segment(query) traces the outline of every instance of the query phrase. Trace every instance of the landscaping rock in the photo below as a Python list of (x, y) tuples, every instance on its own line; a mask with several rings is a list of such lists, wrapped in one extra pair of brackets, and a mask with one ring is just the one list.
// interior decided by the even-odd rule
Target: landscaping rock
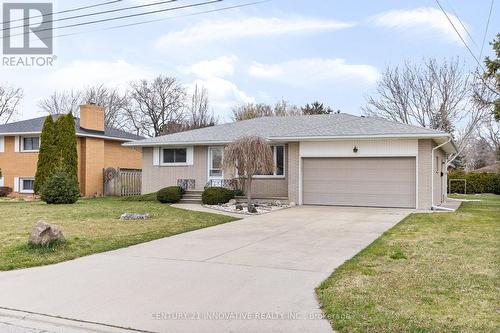
[(239, 204), (238, 203), (235, 207), (235, 209), (239, 211), (243, 210), (243, 205)]
[(248, 212), (251, 213), (258, 213), (258, 212), (254, 204), (250, 204), (248, 207)]
[(28, 245), (39, 246), (47, 246), (54, 242), (64, 242), (65, 240), (63, 234), (58, 225), (50, 224), (43, 220), (39, 220), (34, 227), (28, 241)]
[(227, 204), (229, 206), (231, 206), (237, 204), (237, 201), (234, 199), (230, 199)]
[(150, 215), (148, 213), (144, 214), (135, 214), (125, 213), (120, 216), (120, 220), (145, 220), (149, 219)]
[(274, 206), (281, 207), (282, 206), (282, 202), (279, 200), (277, 200), (273, 202)]
[(290, 202), (289, 205), (289, 207), (293, 207), (297, 205), (296, 204), (295, 202)]

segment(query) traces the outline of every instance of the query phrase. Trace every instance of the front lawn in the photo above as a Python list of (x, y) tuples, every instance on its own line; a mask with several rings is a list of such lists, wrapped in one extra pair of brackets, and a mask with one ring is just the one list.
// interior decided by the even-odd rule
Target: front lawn
[[(115, 249), (156, 239), (232, 221), (237, 219), (228, 216), (183, 210), (153, 201), (136, 202), (132, 201), (124, 201), (117, 198), (100, 198), (98, 199), (83, 199), (72, 205), (47, 205), (42, 202), (0, 202), (0, 271), (36, 266), (55, 263), (91, 254)], [(67, 241), (63, 244), (44, 249), (33, 249), (27, 246), (27, 241), (32, 228), (39, 219), (43, 219), (50, 223), (60, 225)], [(120, 214), (125, 213), (148, 213), (152, 216), (149, 220), (135, 221), (119, 221)]]
[(464, 202), (459, 210), (453, 213), (426, 213), (412, 214), (387, 232), (364, 250), (341, 266), (316, 289), (323, 310), (331, 320), (333, 328), (340, 332), (500, 332), (499, 302), (500, 284), (500, 195), (483, 195), (466, 197), (484, 200), (480, 202)]

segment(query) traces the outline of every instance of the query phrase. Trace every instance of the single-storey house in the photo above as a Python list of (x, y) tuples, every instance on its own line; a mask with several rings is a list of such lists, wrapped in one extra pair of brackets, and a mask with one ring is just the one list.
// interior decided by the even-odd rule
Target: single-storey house
[[(78, 177), (81, 193), (85, 196), (103, 195), (103, 168), (110, 167), (117, 167), (135, 169), (141, 169), (141, 151), (137, 148), (121, 146), (124, 142), (128, 142), (144, 138), (139, 136), (104, 126), (104, 108), (94, 105), (80, 105), (80, 118), (75, 118), (77, 141), (78, 163)], [(2, 174), (0, 181), (0, 186), (6, 186), (12, 188), (14, 193), (23, 194), (33, 193), (34, 179), (36, 172), (42, 127), (46, 117), (39, 117), (32, 119), (0, 125), (0, 167)]]
[(188, 179), (194, 188), (200, 190), (225, 178), (222, 163), (225, 145), (240, 137), (247, 135), (258, 135), (267, 139), (272, 147), (276, 167), (273, 174), (256, 176), (253, 184), (254, 196), (258, 198), (275, 197), (285, 197), (296, 204), (390, 207), (429, 209), (444, 202), (447, 187), (445, 164), (447, 157), (457, 152), (450, 135), (440, 131), (397, 123), (375, 117), (360, 117), (342, 113), (338, 114), (258, 118), (151, 138), (123, 144), (130, 147), (142, 147), (142, 193), (151, 193), (163, 187), (177, 184), (179, 180)]

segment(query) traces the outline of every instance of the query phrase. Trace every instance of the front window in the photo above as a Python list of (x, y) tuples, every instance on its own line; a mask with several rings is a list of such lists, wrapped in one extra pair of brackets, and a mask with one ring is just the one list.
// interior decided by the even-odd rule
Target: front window
[(285, 172), (285, 147), (281, 145), (279, 146), (271, 146), (275, 168), (274, 172), (271, 173), (266, 175), (261, 175), (261, 177), (264, 176), (284, 176)]
[(167, 149), (163, 149), (163, 163), (186, 163), (187, 161), (187, 149), (185, 148), (169, 148)]
[(34, 179), (30, 178), (26, 178), (24, 179), (20, 179), (20, 187), (21, 192), (26, 193), (33, 193), (34, 187)]
[(212, 177), (217, 178), (221, 178), (223, 175), (223, 158), (224, 148), (222, 147), (216, 147), (212, 148), (209, 148), (209, 176)]
[(40, 141), (39, 137), (23, 137), (22, 140), (22, 150), (25, 151), (38, 151), (39, 149), (39, 141)]

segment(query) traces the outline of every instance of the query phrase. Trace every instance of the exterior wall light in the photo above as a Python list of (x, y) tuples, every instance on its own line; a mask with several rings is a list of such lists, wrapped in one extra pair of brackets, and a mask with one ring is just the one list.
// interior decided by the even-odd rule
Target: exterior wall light
[(354, 146), (353, 151), (355, 153), (359, 152), (358, 151), (358, 150), (357, 146)]

